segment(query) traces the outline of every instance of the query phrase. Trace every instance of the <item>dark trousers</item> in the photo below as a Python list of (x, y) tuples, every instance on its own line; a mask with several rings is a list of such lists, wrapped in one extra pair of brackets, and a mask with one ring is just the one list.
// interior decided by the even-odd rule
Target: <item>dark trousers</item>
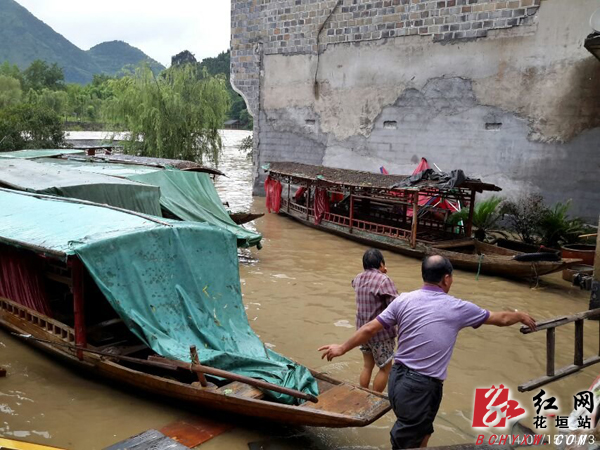
[(406, 367), (402, 364), (395, 363), (390, 374), (388, 384), (388, 395), (397, 420), (390, 433), (393, 450), (401, 449), (418, 448), (426, 436), (433, 433), (433, 423), (441, 403), (443, 392), (443, 385), (442, 381), (423, 375)]

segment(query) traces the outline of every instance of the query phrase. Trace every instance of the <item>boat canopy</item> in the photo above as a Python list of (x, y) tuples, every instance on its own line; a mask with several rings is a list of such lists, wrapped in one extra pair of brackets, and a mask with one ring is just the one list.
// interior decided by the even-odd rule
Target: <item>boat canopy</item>
[(202, 172), (209, 173), (215, 175), (224, 175), (224, 173), (215, 168), (207, 167), (191, 161), (183, 160), (136, 156), (134, 155), (118, 154), (95, 155), (92, 159), (115, 163), (139, 165), (163, 168), (174, 168), (187, 171)]
[(366, 190), (400, 191), (404, 190), (413, 191), (420, 191), (434, 189), (442, 191), (457, 188), (471, 190), (478, 192), (489, 191), (501, 191), (499, 187), (492, 184), (485, 183), (479, 180), (465, 177), (462, 171), (454, 171), (449, 174), (438, 174), (430, 169), (421, 173), (429, 176), (388, 175), (363, 171), (335, 168), (291, 162), (271, 162), (264, 167), (270, 176), (290, 178), (294, 180), (302, 180), (346, 188), (360, 188)]
[(75, 198), (122, 208), (146, 214), (157, 216), (161, 216), (160, 189), (156, 186), (100, 174), (38, 163), (39, 159), (33, 160), (13, 158), (0, 158), (0, 186), (36, 193)]
[[(79, 258), (107, 300), (132, 332), (159, 355), (174, 360), (189, 361), (191, 344), (196, 346), (202, 364), (260, 379), (318, 396), (316, 381), (307, 369), (268, 349), (250, 327), (242, 301), (235, 236), (221, 228), (205, 223), (175, 221), (136, 214), (70, 199), (0, 189), (0, 241), (9, 245), (64, 259)], [(293, 403), (293, 397), (269, 392), (278, 401)]]
[(41, 158), (56, 157), (64, 155), (83, 155), (86, 153), (82, 150), (78, 149), (30, 149), (28, 150), (23, 150), (8, 152), (0, 152), (0, 158), (34, 159)]
[[(239, 247), (251, 247), (260, 243), (262, 235), (237, 225), (230, 217), (223, 205), (208, 173), (170, 169), (133, 164), (119, 164), (87, 159), (42, 158), (33, 162), (24, 161), (30, 164), (37, 164), (41, 176), (46, 170), (54, 174), (55, 178), (71, 178), (70, 173), (77, 173), (80, 180), (86, 179), (80, 175), (98, 176), (111, 180), (119, 180), (125, 183), (130, 183), (142, 190), (143, 187), (150, 187), (157, 191), (155, 202), (159, 209), (140, 211), (161, 217), (161, 206), (176, 218), (187, 221), (207, 222), (225, 229), (236, 235)], [(90, 192), (94, 192), (98, 189), (91, 184), (80, 186), (76, 189), (70, 189), (66, 195), (56, 190), (45, 193), (96, 201), (90, 198)], [(104, 203), (137, 211), (141, 209), (128, 208), (108, 197), (98, 203)], [(0, 173), (0, 184), (4, 175)]]

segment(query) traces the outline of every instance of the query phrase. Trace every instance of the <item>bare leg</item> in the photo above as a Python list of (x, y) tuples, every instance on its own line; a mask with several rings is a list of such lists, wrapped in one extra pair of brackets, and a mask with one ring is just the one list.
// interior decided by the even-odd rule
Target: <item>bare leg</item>
[(387, 365), (382, 368), (381, 367), (375, 377), (373, 384), (373, 390), (379, 392), (383, 392), (387, 384), (390, 371), (392, 367), (392, 360)]
[(420, 448), (426, 448), (428, 444), (429, 438), (430, 440), (431, 435), (427, 435), (423, 440), (421, 443)]
[(368, 388), (370, 383), (373, 367), (374, 369), (375, 364), (372, 353), (362, 352), (363, 358), (363, 368), (361, 373), (359, 381), (361, 387)]

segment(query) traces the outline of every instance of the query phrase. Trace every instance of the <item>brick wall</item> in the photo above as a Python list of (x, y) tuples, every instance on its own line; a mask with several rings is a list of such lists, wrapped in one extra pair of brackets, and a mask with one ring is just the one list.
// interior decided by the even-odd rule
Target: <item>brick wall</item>
[(486, 37), (489, 30), (513, 27), (533, 21), (541, 0), (330, 0), (323, 1), (311, 0), (232, 0), (232, 25), (231, 58), (232, 79), (236, 87), (245, 97), (252, 113), (257, 117), (260, 85), (259, 75), (262, 55), (279, 54), (315, 53), (330, 44), (383, 39), (417, 34), (440, 43), (463, 39), (474, 39)]

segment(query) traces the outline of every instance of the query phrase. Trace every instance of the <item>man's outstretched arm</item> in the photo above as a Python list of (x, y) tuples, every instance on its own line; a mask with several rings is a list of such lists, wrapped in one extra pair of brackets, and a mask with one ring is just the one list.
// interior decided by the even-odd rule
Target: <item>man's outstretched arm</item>
[(528, 314), (524, 312), (490, 312), (490, 316), (484, 323), (487, 325), (493, 325), (501, 327), (511, 326), (517, 323), (521, 323), (529, 327), (534, 331), (536, 330), (536, 323), (534, 319)]
[(363, 326), (358, 330), (344, 343), (340, 345), (336, 344), (332, 344), (321, 347), (317, 350), (325, 352), (322, 355), (322, 359), (327, 358), (328, 362), (334, 358), (343, 355), (354, 348), (369, 341), (375, 334), (384, 329), (383, 325), (376, 319), (374, 319)]

